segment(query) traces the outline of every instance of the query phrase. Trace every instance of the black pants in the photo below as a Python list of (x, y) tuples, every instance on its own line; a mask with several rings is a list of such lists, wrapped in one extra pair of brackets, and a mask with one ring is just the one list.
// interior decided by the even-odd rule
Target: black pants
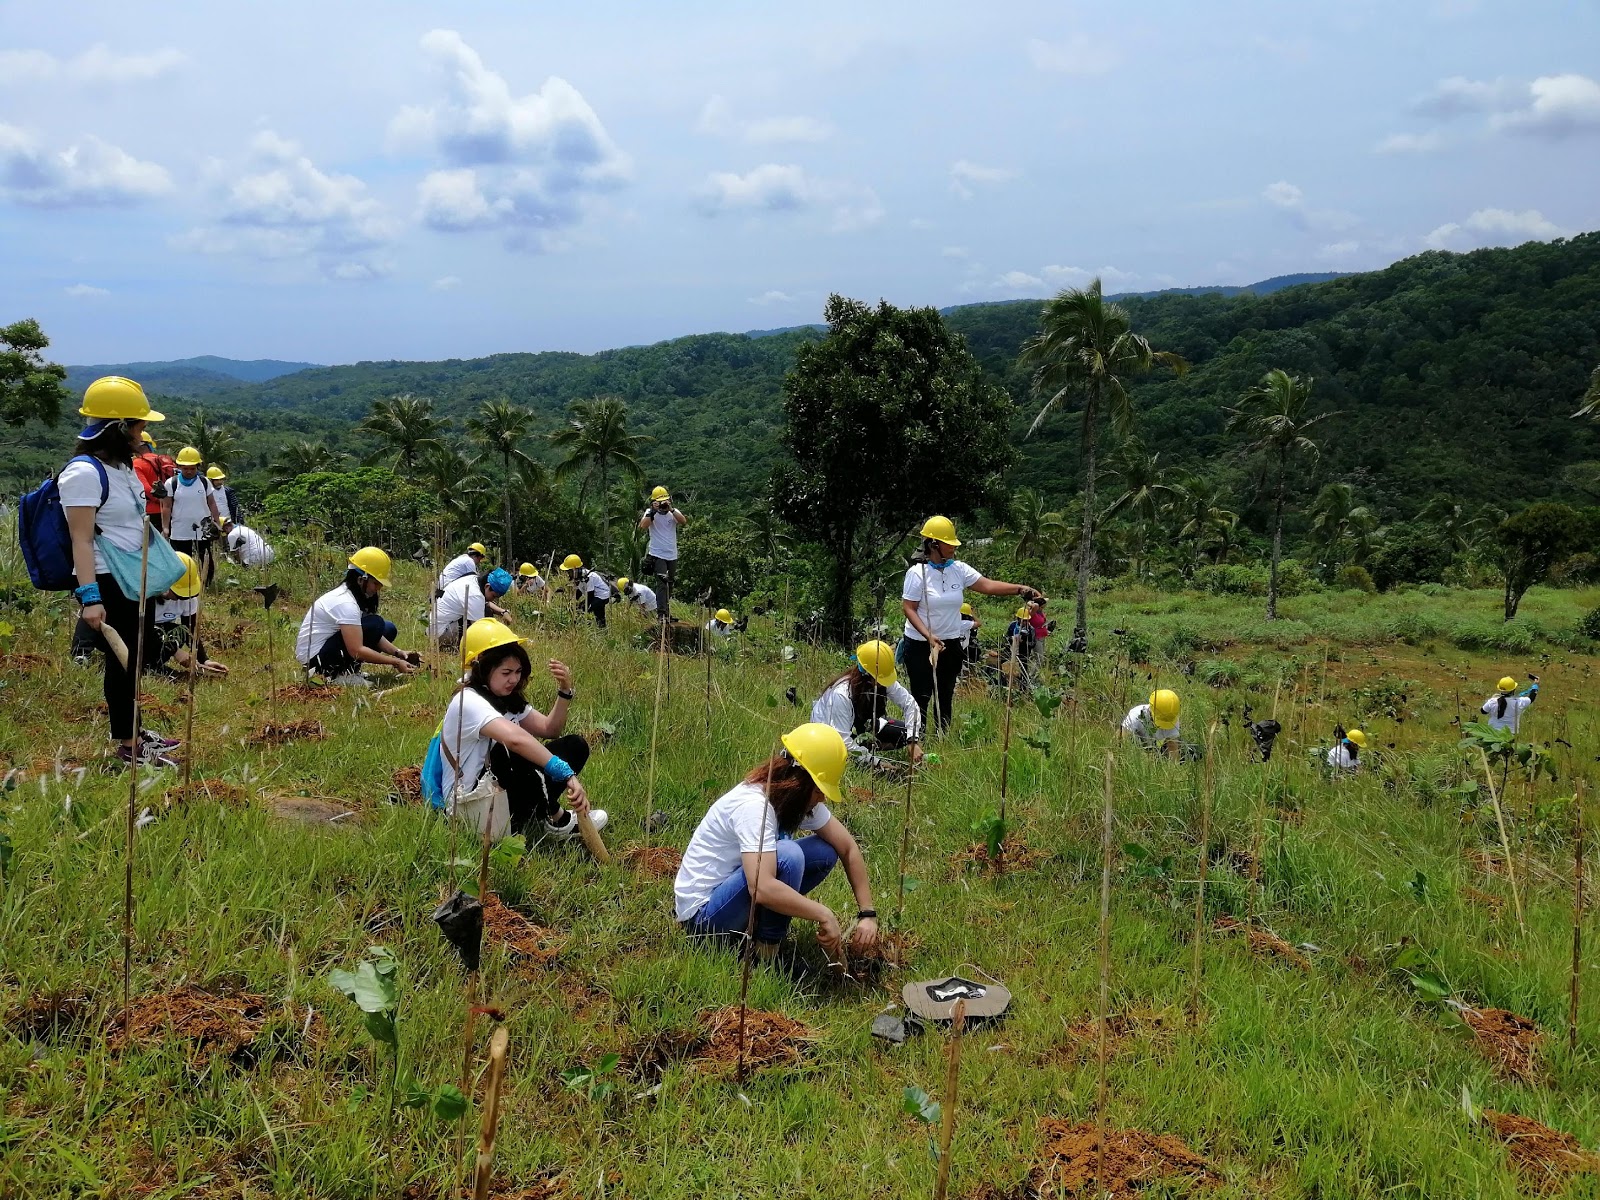
[[(102, 637), (95, 637), (95, 647), (103, 651), (104, 661), (103, 694), (108, 709), (111, 738), (123, 742), (134, 737), (134, 706), (138, 682), (134, 669), (134, 660), (139, 652), (138, 640), (140, 629), (138, 600), (124, 597), (111, 574), (96, 575), (105, 611), (105, 622), (120, 635), (127, 648), (130, 663), (125, 669)], [(145, 604), (144, 652), (147, 657), (155, 655), (158, 635), (155, 626), (156, 603), (152, 601)]]
[[(496, 742), (491, 746), (488, 758), (488, 768), (507, 795), (513, 833), (522, 833), (535, 821), (549, 821), (561, 811), (560, 800), (566, 786), (554, 784), (531, 762)], [(567, 734), (544, 743), (551, 754), (562, 759), (576, 772), (581, 772), (589, 757), (589, 746), (580, 735)]]
[(906, 670), (909, 689), (922, 711), (925, 728), (934, 729), (934, 713), (929, 710), (937, 686), (938, 699), (936, 729), (941, 732), (949, 725), (954, 691), (961, 671), (963, 657), (959, 643), (953, 639), (945, 643), (938, 659), (936, 679), (929, 643), (909, 638), (902, 638), (902, 660)]
[(599, 599), (592, 593), (586, 593), (586, 605), (589, 612), (594, 618), (598, 627), (602, 629), (607, 628), (607, 609), (609, 601)]
[[(341, 630), (330, 636), (324, 644), (305, 666), (310, 670), (330, 678), (359, 670), (360, 665), (347, 651)], [(377, 614), (369, 613), (362, 616), (362, 643), (367, 649), (380, 650), (382, 641), (387, 640), (392, 643), (398, 632), (394, 624)]]
[(855, 731), (858, 738), (870, 738), (880, 749), (896, 749), (904, 747), (907, 743), (907, 728), (902, 722), (886, 718), (879, 729), (862, 728)]
[(668, 560), (649, 555), (643, 559), (641, 574), (652, 575), (657, 581), (655, 587), (657, 602), (656, 616), (660, 620), (670, 620), (669, 606), (671, 593), (677, 565), (677, 559)]

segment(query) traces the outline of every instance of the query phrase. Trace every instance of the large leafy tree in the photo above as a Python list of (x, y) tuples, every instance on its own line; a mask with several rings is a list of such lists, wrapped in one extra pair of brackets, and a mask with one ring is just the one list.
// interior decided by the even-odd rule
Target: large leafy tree
[(1552, 567), (1581, 550), (1588, 549), (1596, 539), (1596, 522), (1570, 506), (1556, 503), (1538, 503), (1505, 519), (1494, 532), (1498, 563), (1504, 575), (1504, 620), (1513, 620), (1527, 590), (1548, 575)]
[(213, 424), (203, 407), (196, 407), (188, 418), (175, 421), (166, 440), (176, 447), (191, 446), (197, 450), (205, 463), (227, 469), (239, 459), (242, 450), (239, 430), (232, 424)]
[(1319, 457), (1320, 449), (1309, 433), (1333, 413), (1312, 414), (1309, 407), (1314, 380), (1293, 376), (1275, 367), (1254, 387), (1244, 393), (1237, 406), (1229, 409), (1229, 430), (1244, 433), (1250, 449), (1267, 455), (1274, 474), (1273, 527), (1266, 614), (1269, 621), (1277, 618), (1278, 579), (1282, 550), (1282, 530), (1291, 456)]
[(533, 461), (521, 445), (531, 435), (534, 419), (533, 413), (513, 403), (508, 397), (501, 396), (484, 402), (466, 424), (469, 436), (482, 450), (499, 458), (502, 468), (503, 518), (503, 553), (505, 562), (512, 563), (515, 558), (512, 529), (512, 501), (515, 479), (513, 468)]
[(1102, 418), (1108, 417), (1120, 436), (1131, 435), (1134, 409), (1125, 382), (1160, 365), (1183, 373), (1188, 365), (1179, 354), (1154, 349), (1145, 337), (1133, 332), (1127, 309), (1104, 298), (1098, 277), (1086, 288), (1064, 290), (1044, 304), (1038, 332), (1024, 344), (1018, 361), (1031, 373), (1032, 392), (1042, 403), (1028, 432), (1035, 433), (1054, 409), (1076, 402), (1080, 405), (1083, 515), (1079, 538), (1075, 627), (1068, 649), (1081, 652), (1087, 649), (1087, 593), (1093, 569), (1093, 542), (1097, 520), (1095, 496), (1097, 438)]
[(579, 478), (579, 506), (581, 510), (591, 487), (595, 488), (601, 503), (601, 539), (608, 562), (611, 551), (611, 482), (614, 472), (636, 481), (642, 477), (643, 470), (637, 455), (652, 438), (629, 432), (626, 401), (617, 396), (599, 396), (575, 401), (569, 404), (567, 422), (549, 435), (551, 442), (566, 453), (556, 469), (557, 480)]
[(881, 302), (874, 306), (833, 294), (825, 305), (826, 337), (798, 348), (795, 365), (784, 380), (784, 447), (792, 460), (773, 474), (774, 505), (804, 538), (822, 545), (828, 562), (827, 634), (847, 641), (852, 631), (853, 588), (857, 580), (881, 571), (925, 518), (936, 513), (959, 518), (998, 497), (1000, 475), (1014, 455), (1007, 433), (1013, 405), (1004, 390), (986, 380), (963, 339), (950, 331), (934, 308), (903, 309)]
[(61, 404), (70, 398), (64, 384), (67, 372), (63, 366), (45, 360), (43, 353), (50, 341), (34, 319), (24, 319), (0, 328), (0, 420), (9, 426), (17, 426), (34, 419), (53, 426), (58, 419)]
[(422, 455), (437, 445), (447, 423), (434, 415), (432, 400), (407, 393), (374, 400), (368, 415), (357, 425), (357, 431), (378, 440), (378, 448), (368, 459), (369, 464), (387, 461), (389, 465), (402, 467), (407, 478), (413, 477)]

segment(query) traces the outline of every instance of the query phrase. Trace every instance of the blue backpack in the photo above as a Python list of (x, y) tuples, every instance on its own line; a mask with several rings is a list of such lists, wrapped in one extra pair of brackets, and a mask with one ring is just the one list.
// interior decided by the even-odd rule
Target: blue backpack
[(443, 767), (444, 768), (442, 739), (443, 719), (430, 741), (421, 770), (420, 784), (423, 797), (433, 809), (443, 811), (445, 807)]
[[(70, 591), (77, 586), (71, 535), (60, 498), (57, 474), (46, 478), (35, 490), (23, 496), (18, 505), (18, 539), (31, 582), (36, 589), (50, 591)], [(104, 465), (93, 455), (78, 455), (68, 462), (90, 462), (99, 474), (101, 487), (100, 507), (104, 505), (109, 495), (109, 479)]]

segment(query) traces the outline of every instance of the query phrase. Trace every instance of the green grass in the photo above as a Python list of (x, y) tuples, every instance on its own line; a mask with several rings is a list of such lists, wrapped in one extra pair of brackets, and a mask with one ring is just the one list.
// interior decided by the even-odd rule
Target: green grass
[[(1117, 838), (1174, 860), (1166, 878), (1119, 865), (1112, 901), (1112, 1008), (1160, 1010), (1165, 1028), (1127, 1041), (1109, 1064), (1109, 1121), (1178, 1136), (1218, 1164), (1224, 1197), (1515, 1197), (1525, 1190), (1501, 1147), (1465, 1119), (1459, 1099), (1530, 1115), (1596, 1145), (1600, 1131), (1594, 970), (1577, 1054), (1565, 1051), (1570, 849), (1557, 829), (1529, 847), (1528, 935), (1462, 894), (1506, 889), (1474, 875), (1462, 852), (1497, 845), (1492, 817), (1438, 791), (1457, 778), (1454, 689), (1473, 706), (1492, 679), (1536, 660), (1458, 648), (1462, 628), (1495, 623), (1492, 593), (1324, 594), (1285, 601), (1285, 621), (1267, 627), (1255, 602), (1116, 591), (1097, 598), (1095, 655), (1053, 684), (1076, 689), (1048, 728), (1030, 703), (1016, 707), (1016, 734), (1050, 735), (1052, 754), (1012, 742), (1010, 823), (1042, 862), (998, 880), (951, 864), (997, 801), (1000, 700), (966, 693), (939, 762), (916, 787), (906, 912), (893, 920), (903, 791), (887, 787), (839, 812), (866, 848), (880, 912), (919, 942), (911, 967), (873, 986), (757, 969), (751, 1001), (807, 1022), (820, 1036), (798, 1068), (756, 1074), (744, 1087), (673, 1064), (659, 1081), (627, 1075), (598, 1103), (564, 1086), (559, 1076), (739, 998), (732, 957), (685, 943), (671, 921), (671, 882), (595, 865), (579, 848), (541, 846), (493, 880), (501, 897), (565, 939), (551, 966), (532, 970), (486, 954), (486, 991), (506, 1013), (513, 1047), (496, 1173), (505, 1189), (555, 1175), (571, 1196), (922, 1196), (933, 1189), (927, 1127), (901, 1110), (903, 1088), (942, 1092), (944, 1039), (933, 1034), (890, 1049), (868, 1036), (870, 1022), (908, 979), (976, 969), (1006, 981), (1017, 997), (1006, 1021), (971, 1034), (964, 1056), (951, 1195), (1016, 1186), (1030, 1166), (1040, 1117), (1092, 1115), (1096, 1067), (1065, 1031), (1096, 1011), (1101, 764), (1113, 753)], [(393, 771), (419, 762), (450, 685), (425, 677), (393, 696), (284, 704), (282, 717), (322, 719), (330, 737), (264, 751), (242, 743), (269, 715), (264, 624), (249, 592), (222, 586), (207, 599), (210, 628), (245, 627), (229, 681), (200, 684), (195, 775), (245, 788), (249, 804), (161, 806), (171, 774), (145, 785), (137, 802), (162, 814), (137, 840), (134, 993), (228, 980), (268, 997), (272, 1040), (251, 1063), (192, 1057), (179, 1045), (112, 1054), (104, 1026), (119, 1011), (126, 777), (103, 773), (97, 674), (60, 664), (68, 631), (65, 604), (9, 614), (17, 649), (49, 652), (51, 664), (2, 672), (0, 757), (25, 771), (4, 795), (5, 828), (15, 849), (0, 902), (0, 1016), (41, 992), (91, 996), (94, 1018), (75, 1036), (40, 1042), (0, 1033), (0, 1194), (23, 1196), (257, 1196), (349, 1198), (447, 1194), (455, 1128), (407, 1110), (385, 1129), (383, 1059), (325, 974), (383, 943), (401, 960), (403, 1058), (425, 1085), (451, 1083), (460, 1071), (462, 972), (427, 916), (451, 887), (448, 828), (419, 806), (387, 803)], [(763, 622), (715, 663), (708, 733), (703, 663), (677, 658), (662, 723), (655, 804), (671, 821), (655, 841), (682, 848), (707, 803), (770, 751), (777, 732), (805, 717), (781, 698), (791, 683), (807, 701), (843, 660), (812, 648), (782, 666), (779, 631)], [(1249, 851), (1264, 781), (1288, 803), (1266, 819), (1260, 918), (1290, 942), (1316, 944), (1309, 973), (1248, 954), (1240, 934), (1208, 933), (1198, 1022), (1187, 1024), (1202, 770), (1145, 758), (1114, 737), (1119, 711), (1155, 682), (1182, 687), (1188, 736), (1218, 726), (1207, 920), (1253, 905), (1226, 853)], [(564, 657), (577, 674), (576, 728), (616, 727), (584, 773), (614, 852), (642, 843), (654, 674), (636, 621), (618, 616), (608, 634), (547, 620), (533, 657)], [(1500, 1081), (1447, 1009), (1421, 1002), (1387, 963), (1407, 939), (1465, 1000), (1526, 1014), (1550, 1034), (1539, 1084)], [(1596, 595), (1536, 590), (1526, 601), (1548, 686), (1529, 726), (1540, 739), (1563, 732), (1585, 762), (1594, 748), (1593, 660), (1557, 645)], [(1390, 756), (1385, 768), (1333, 783), (1309, 759), (1335, 721), (1361, 722)], [(1237, 712), (1248, 701), (1266, 716), (1275, 696), (1286, 731), (1271, 769), (1247, 762)], [(275, 816), (274, 796), (333, 797), (359, 816), (329, 827)], [(405, 568), (386, 609), (418, 645), (423, 576)], [(1129, 671), (1119, 661), (1110, 628), (1122, 625), (1171, 656)], [(279, 614), (279, 684), (299, 607)], [(819, 895), (844, 914), (854, 910), (838, 876)], [(180, 708), (181, 688), (153, 682), (151, 694)], [(797, 925), (802, 957), (820, 961), (807, 926)], [(1572, 792), (1566, 773), (1540, 803)], [(298, 1040), (310, 1009), (322, 1034)], [(1558, 1195), (1596, 1195), (1582, 1178)]]

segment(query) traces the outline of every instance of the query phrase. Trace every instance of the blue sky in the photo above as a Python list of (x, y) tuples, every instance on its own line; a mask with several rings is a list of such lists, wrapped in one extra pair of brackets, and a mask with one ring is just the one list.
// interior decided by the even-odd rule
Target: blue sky
[(1368, 269), (1426, 249), (1512, 244), (1600, 227), (1600, 5), (1521, 0), (1216, 0), (1124, 6), (1013, 2), (771, 5), (331, 2), (109, 4), (8, 0), (0, 9), (0, 320), (37, 316), (64, 362), (153, 360), (207, 353), (331, 362), (466, 357), (511, 350), (591, 350), (716, 329), (740, 330), (815, 321), (828, 292), (935, 305), (1040, 295), (1102, 274), (1108, 291), (1248, 281), (1293, 271)]

